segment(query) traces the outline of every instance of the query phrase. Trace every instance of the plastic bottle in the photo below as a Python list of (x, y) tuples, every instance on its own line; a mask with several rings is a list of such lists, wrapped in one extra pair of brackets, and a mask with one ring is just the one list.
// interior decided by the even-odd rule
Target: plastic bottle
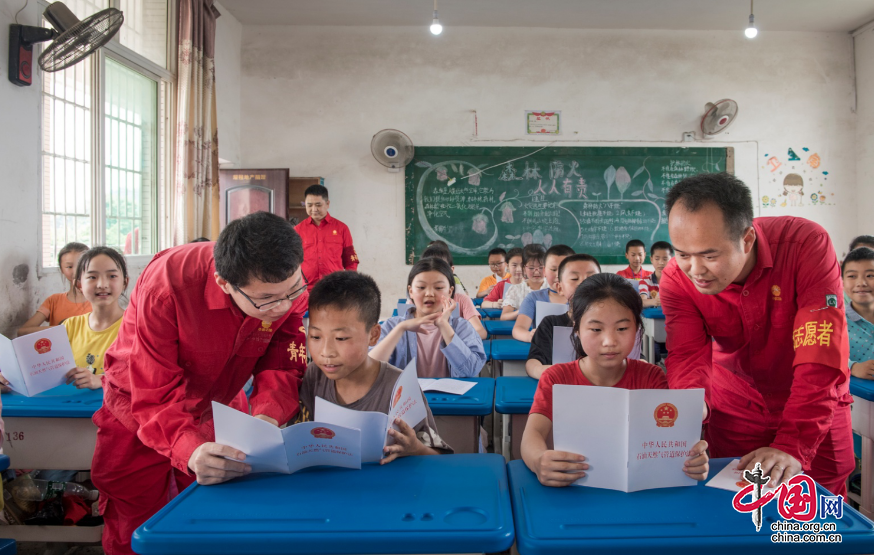
[(13, 495), (18, 499), (29, 501), (41, 501), (45, 499), (62, 495), (74, 495), (94, 501), (98, 498), (98, 490), (90, 490), (79, 484), (71, 482), (57, 482), (33, 479), (32, 486), (28, 484), (24, 487), (20, 487), (12, 491)]

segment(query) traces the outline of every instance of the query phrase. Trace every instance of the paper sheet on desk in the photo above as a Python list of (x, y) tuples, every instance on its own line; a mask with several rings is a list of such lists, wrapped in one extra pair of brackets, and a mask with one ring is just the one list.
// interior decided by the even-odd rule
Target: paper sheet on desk
[(554, 315), (560, 315), (568, 313), (568, 305), (565, 303), (555, 303), (540, 301), (536, 301), (536, 326), (539, 326), (544, 317)]
[[(717, 474), (704, 484), (707, 486), (734, 492), (738, 492), (749, 484), (742, 476), (743, 470), (736, 470), (741, 459), (734, 459)], [(763, 491), (769, 491), (775, 489), (776, 486), (769, 483), (763, 487)]]
[(396, 418), (401, 418), (412, 428), (419, 424), (426, 416), (423, 396), (417, 381), (416, 359), (414, 358), (400, 375), (393, 388), (391, 398), (391, 408), (388, 414), (372, 411), (358, 411), (339, 406), (317, 396), (315, 403), (315, 418), (321, 422), (361, 430), (362, 462), (377, 462), (383, 458), (384, 447), (393, 443), (387, 432), (390, 427), (397, 428), (393, 423)]
[(11, 340), (0, 334), (0, 372), (9, 382), (15, 392), (30, 397), (66, 383), (65, 374), (76, 367), (66, 330), (63, 326), (57, 326)]
[(576, 355), (572, 340), (573, 328), (568, 326), (555, 326), (553, 329), (553, 338), (552, 365), (570, 362), (576, 360)]
[(214, 401), (212, 402), (216, 442), (243, 451), (246, 455), (245, 462), (252, 466), (252, 472), (276, 472), (290, 474), (307, 467), (323, 465), (353, 468), (361, 468), (361, 434), (360, 430), (319, 422), (300, 423), (283, 429)]
[(590, 468), (586, 476), (576, 481), (574, 485), (611, 489), (628, 492), (655, 488), (696, 485), (696, 481), (685, 474), (682, 470), (689, 451), (700, 438), (704, 396), (704, 389), (680, 390), (628, 390), (610, 387), (555, 385), (553, 391), (554, 449), (585, 455)]
[(423, 392), (431, 391), (440, 392), (458, 395), (462, 395), (466, 393), (476, 385), (474, 382), (470, 382), (449, 378), (438, 379), (421, 378), (417, 379)]

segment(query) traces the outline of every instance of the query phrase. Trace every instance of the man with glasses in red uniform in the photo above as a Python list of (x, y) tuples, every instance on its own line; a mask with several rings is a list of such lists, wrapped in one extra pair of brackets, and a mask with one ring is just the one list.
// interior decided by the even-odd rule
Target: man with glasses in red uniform
[[(92, 479), (101, 493), (99, 506), (104, 517), (103, 548), (108, 555), (131, 554), (131, 534), (171, 498), (195, 479), (201, 484), (217, 484), (249, 473), (243, 452), (215, 442), (211, 402), (217, 401), (251, 414), (274, 425), (290, 421), (298, 409), (298, 389), (307, 362), (301, 314), (291, 306), (307, 289), (300, 270), (303, 256), (302, 242), (290, 223), (275, 215), (260, 211), (229, 223), (215, 243), (194, 243), (159, 252), (137, 280), (116, 341), (105, 354), (104, 405), (93, 416), (99, 432), (92, 467)], [(241, 389), (254, 374), (254, 387), (248, 403)]]
[(738, 179), (725, 173), (693, 176), (675, 184), (666, 197), (669, 231), (676, 255), (663, 272), (660, 290), (666, 322), (668, 348), (667, 369), (671, 388), (706, 388), (705, 433), (713, 457), (741, 457), (740, 467), (752, 470), (758, 461), (774, 486), (803, 471), (836, 495), (846, 495), (845, 481), (854, 468), (849, 392), (848, 345), (840, 267), (830, 237), (820, 225), (795, 217), (754, 218), (750, 190)]

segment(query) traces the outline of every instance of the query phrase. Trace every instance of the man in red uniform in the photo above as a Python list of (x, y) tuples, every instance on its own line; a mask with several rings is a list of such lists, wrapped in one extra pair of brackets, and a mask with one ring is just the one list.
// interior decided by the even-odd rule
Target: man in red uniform
[(848, 371), (848, 345), (840, 269), (831, 240), (821, 225), (795, 217), (754, 218), (750, 192), (741, 181), (727, 174), (706, 174), (684, 179), (670, 190), (666, 199), (670, 235), (677, 255), (664, 270), (660, 290), (666, 322), (668, 348), (667, 369), (671, 388), (706, 388), (705, 433), (713, 457), (741, 457), (741, 468), (752, 469), (757, 461), (774, 484), (784, 482), (802, 470), (837, 495), (846, 495), (845, 480), (854, 468)]
[(302, 270), (310, 290), (323, 277), (335, 271), (349, 270), (356, 271), (359, 263), (348, 227), (343, 223), (331, 217), (328, 212), (330, 204), (327, 189), (321, 185), (312, 185), (305, 190), (305, 204), (307, 213), (310, 217), (299, 223), (295, 229), (302, 239), (304, 248), (304, 259)]
[(211, 400), (249, 412), (242, 389), (252, 374), (255, 384), (249, 402), (256, 417), (276, 425), (289, 421), (298, 410), (298, 388), (307, 362), (301, 314), (290, 307), (307, 288), (301, 276), (302, 244), (291, 225), (278, 216), (260, 211), (229, 223), (215, 243), (194, 243), (159, 252), (138, 279), (115, 342), (105, 354), (104, 405), (93, 416), (98, 432), (91, 477), (101, 493), (100, 504), (105, 523), (102, 546), (108, 555), (131, 554), (131, 534), (173, 496), (196, 478), (199, 484), (216, 484), (245, 474), (252, 469), (244, 462), (245, 454), (233, 448), (215, 443)]

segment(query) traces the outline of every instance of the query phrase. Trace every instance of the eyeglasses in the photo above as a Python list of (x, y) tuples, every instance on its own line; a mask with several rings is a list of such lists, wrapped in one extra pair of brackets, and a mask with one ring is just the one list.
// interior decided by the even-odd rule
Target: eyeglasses
[(238, 292), (252, 304), (254, 308), (262, 312), (270, 311), (284, 301), (292, 302), (295, 299), (299, 297), (307, 288), (308, 284), (304, 280), (304, 284), (299, 288), (293, 291), (289, 294), (279, 299), (258, 305), (238, 287), (234, 285), (234, 289)]
[(543, 270), (543, 266), (536, 266), (538, 267), (530, 266), (526, 266), (523, 268), (529, 272), (542, 272)]
[(505, 262), (497, 262), (495, 263), (488, 263), (489, 267), (499, 267), (507, 263)]

